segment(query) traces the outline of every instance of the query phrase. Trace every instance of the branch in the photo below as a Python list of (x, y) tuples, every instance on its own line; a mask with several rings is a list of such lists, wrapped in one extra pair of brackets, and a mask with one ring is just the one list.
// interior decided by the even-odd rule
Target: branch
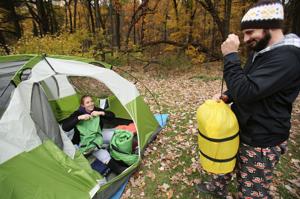
[[(129, 38), (131, 32), (135, 24), (144, 16), (148, 14), (154, 14), (157, 7), (160, 1), (158, 0), (155, 5), (152, 9), (148, 7), (149, 0), (145, 0), (137, 9), (133, 15), (131, 19), (130, 25), (126, 36), (126, 46), (128, 46)], [(146, 11), (143, 12), (143, 8), (147, 6)], [(141, 14), (138, 13), (141, 12)], [(136, 15), (140, 14), (139, 15), (139, 16)]]
[(224, 29), (224, 21), (220, 19), (219, 15), (218, 15), (217, 11), (214, 6), (211, 0), (204, 0), (206, 3), (203, 2), (203, 0), (197, 0), (198, 4), (199, 2), (201, 6), (202, 4), (202, 7), (208, 11), (212, 17), (214, 22), (217, 24), (219, 32), (221, 33), (223, 40), (225, 40), (226, 34), (225, 36)]
[(160, 44), (167, 44), (183, 48), (184, 49), (188, 47), (188, 45), (192, 45), (194, 47), (198, 49), (198, 51), (205, 53), (216, 59), (220, 59), (222, 58), (221, 55), (215, 52), (212, 52), (206, 47), (202, 44), (197, 42), (193, 42), (189, 44), (187, 43), (180, 43), (175, 41), (165, 40), (159, 40), (157, 41), (153, 41), (147, 42), (142, 45), (142, 48), (150, 46), (152, 46)]
[(154, 45), (163, 44), (167, 44), (179, 47), (184, 47), (185, 49), (188, 45), (187, 44), (179, 43), (175, 41), (165, 40), (159, 40), (157, 41), (152, 41), (144, 43), (143, 43), (142, 47), (152, 46)]

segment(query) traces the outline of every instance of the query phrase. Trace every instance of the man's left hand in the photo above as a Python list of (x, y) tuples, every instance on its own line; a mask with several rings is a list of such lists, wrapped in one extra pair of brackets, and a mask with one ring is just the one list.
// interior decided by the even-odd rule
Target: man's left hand
[(222, 43), (221, 48), (221, 49), (223, 56), (225, 56), (229, 54), (234, 52), (238, 52), (238, 49), (240, 44), (239, 37), (237, 35), (233, 34), (229, 34), (227, 39)]

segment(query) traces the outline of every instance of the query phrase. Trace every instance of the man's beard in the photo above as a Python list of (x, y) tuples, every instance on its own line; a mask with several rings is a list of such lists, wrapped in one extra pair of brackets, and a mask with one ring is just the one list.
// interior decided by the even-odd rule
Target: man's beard
[(257, 40), (253, 39), (247, 42), (247, 44), (246, 44), (249, 50), (258, 52), (262, 50), (268, 46), (266, 45), (268, 45), (271, 38), (271, 35), (269, 30), (263, 30), (264, 34), (263, 38), (258, 41), (257, 42), (255, 45), (256, 46), (251, 46), (252, 41), (253, 42), (256, 42), (256, 41)]

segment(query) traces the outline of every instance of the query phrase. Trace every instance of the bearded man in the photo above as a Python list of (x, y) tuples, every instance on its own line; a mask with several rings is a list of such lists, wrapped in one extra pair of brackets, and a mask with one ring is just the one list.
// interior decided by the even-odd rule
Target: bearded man
[[(248, 10), (242, 19), (241, 23), (241, 27), (244, 37), (244, 41), (248, 48), (252, 51), (243, 69), (238, 53), (240, 42), (238, 36), (231, 33), (221, 46), (221, 50), (224, 57), (224, 77), (228, 90), (219, 98), (228, 103), (232, 103), (232, 109), (238, 119), (240, 130), (240, 147), (237, 156), (237, 163), (236, 168), (239, 198), (272, 198), (270, 194), (270, 185), (272, 181), (273, 171), (281, 156), (287, 150), (287, 142), (291, 125), (290, 121), (292, 109), (292, 105), (299, 93), (300, 87), (300, 39), (294, 34), (283, 35), (282, 27), (284, 19), (283, 6), (280, 1), (270, 0), (261, 0)], [(220, 196), (226, 196), (226, 186), (231, 178), (231, 174), (222, 175), (216, 176), (212, 182), (200, 184), (196, 187), (198, 191), (214, 193)]]

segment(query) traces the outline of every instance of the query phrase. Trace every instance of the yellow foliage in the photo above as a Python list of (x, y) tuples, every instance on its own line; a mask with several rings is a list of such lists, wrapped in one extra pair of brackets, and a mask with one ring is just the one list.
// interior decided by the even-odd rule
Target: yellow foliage
[(191, 58), (192, 65), (193, 64), (200, 64), (204, 62), (206, 58), (206, 56), (202, 53), (201, 53), (193, 46), (189, 45), (185, 52), (186, 55)]
[(41, 38), (39, 37), (34, 37), (31, 33), (26, 33), (13, 47), (13, 53), (17, 54), (28, 53), (35, 53), (39, 54), (44, 53), (48, 54), (75, 55), (83, 55), (84, 50), (84, 57), (92, 57), (93, 55), (92, 45), (85, 47), (83, 45), (86, 40), (92, 40), (91, 34), (84, 30), (80, 30), (75, 33), (71, 34), (67, 32), (64, 32), (59, 35), (47, 35)]
[(176, 46), (168, 45), (168, 46), (164, 48), (165, 53), (166, 52), (170, 51), (174, 51), (177, 47)]

